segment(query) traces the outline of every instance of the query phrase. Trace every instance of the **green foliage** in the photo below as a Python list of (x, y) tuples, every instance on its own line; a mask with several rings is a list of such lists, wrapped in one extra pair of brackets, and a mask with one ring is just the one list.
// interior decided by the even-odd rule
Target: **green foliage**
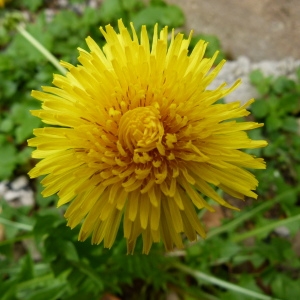
[[(186, 252), (174, 252), (181, 257), (165, 255), (162, 245), (155, 245), (149, 256), (141, 255), (141, 242), (137, 246), (135, 255), (126, 255), (126, 246), (120, 231), (114, 246), (110, 250), (85, 242), (77, 242), (78, 229), (69, 230), (63, 217), (64, 208), (56, 209), (57, 196), (43, 198), (40, 193), (42, 189), (39, 179), (30, 183), (36, 194), (36, 203), (34, 207), (13, 207), (1, 200), (0, 224), (4, 226), (5, 239), (0, 241), (0, 290), (1, 300), (22, 300), (63, 299), (67, 300), (98, 299), (107, 292), (125, 299), (165, 299), (168, 292), (173, 290), (184, 300), (201, 299), (267, 299), (271, 296), (283, 300), (296, 299), (300, 293), (299, 286), (300, 261), (293, 247), (293, 240), (300, 227), (299, 222), (285, 222), (290, 235), (284, 237), (273, 230), (283, 220), (293, 220), (300, 215), (299, 201), (300, 155), (299, 122), (300, 104), (300, 69), (297, 81), (282, 77), (277, 78), (265, 77), (259, 70), (251, 73), (251, 80), (261, 95), (251, 108), (254, 121), (265, 123), (265, 127), (249, 132), (253, 139), (267, 139), (270, 145), (263, 149), (254, 149), (252, 153), (267, 160), (267, 170), (258, 172), (260, 201), (256, 202), (231, 216), (222, 218), (223, 225), (209, 231), (208, 240), (186, 245)], [(140, 0), (105, 0), (98, 9), (86, 8), (80, 13), (75, 6), (84, 2), (79, 0), (69, 1), (69, 7), (57, 11), (49, 22), (44, 12), (51, 1), (34, 0), (26, 1), (17, 0), (7, 3), (7, 10), (0, 11), (1, 22), (0, 33), (0, 180), (27, 173), (34, 163), (30, 158), (32, 149), (28, 148), (26, 140), (32, 136), (32, 130), (42, 125), (38, 119), (30, 115), (29, 111), (40, 107), (40, 103), (30, 97), (30, 90), (50, 83), (56, 71), (52, 65), (19, 34), (10, 30), (23, 18), (19, 11), (26, 11), (34, 22), (26, 24), (27, 31), (58, 58), (76, 64), (77, 47), (87, 48), (83, 39), (90, 34), (101, 46), (104, 42), (97, 29), (109, 23), (114, 26), (121, 17), (127, 26), (132, 20), (139, 30), (143, 23), (151, 27), (157, 22), (160, 26), (179, 27), (184, 24), (185, 17), (179, 7), (167, 4), (164, 0), (152, 0), (147, 4)], [(219, 40), (213, 36), (201, 34), (193, 37), (190, 51), (200, 38), (210, 42), (205, 55), (209, 57), (221, 48)], [(211, 278), (215, 277), (250, 292), (244, 294), (214, 281), (199, 279), (193, 270), (202, 271)], [(178, 263), (190, 269), (190, 273), (178, 268)], [(225, 57), (221, 50), (216, 63)], [(253, 291), (262, 297), (249, 297)]]
[(273, 196), (274, 192), (279, 193), (295, 185), (300, 177), (299, 169), (300, 157), (299, 146), (300, 148), (299, 129), (299, 123), (298, 123), (300, 111), (300, 78), (294, 80), (281, 76), (277, 78), (265, 77), (260, 71), (256, 70), (250, 76), (250, 80), (257, 88), (261, 96), (251, 107), (252, 114), (256, 120), (265, 124), (264, 127), (256, 130), (252, 133), (253, 137), (267, 139), (269, 146), (260, 150), (255, 150), (255, 154), (266, 158), (268, 167), (267, 172), (258, 172), (257, 176), (262, 184), (259, 191), (266, 194), (263, 195), (267, 197)]
[[(90, 245), (90, 241), (82, 243), (76, 241), (78, 230), (71, 231), (66, 225), (60, 210), (45, 207), (33, 215), (34, 222), (30, 236), (26, 235), (28, 250), (32, 249), (40, 254), (39, 263), (34, 263), (32, 259), (33, 252), (22, 257), (14, 268), (4, 267), (15, 263), (14, 258), (6, 256), (5, 260), (0, 261), (1, 276), (0, 287), (5, 287), (1, 294), (6, 299), (25, 299), (45, 299), (45, 294), (47, 299), (85, 299), (89, 297), (96, 298), (108, 291), (121, 294), (123, 289), (131, 289), (135, 282), (141, 282), (140, 295), (154, 294), (158, 292), (164, 292), (167, 288), (167, 283), (177, 282), (175, 277), (167, 271), (172, 264), (173, 258), (165, 258), (160, 246), (148, 256), (140, 254), (132, 255), (126, 255), (126, 247), (124, 240), (109, 250), (99, 246)], [(14, 230), (10, 233), (6, 232), (8, 239), (0, 243), (0, 254), (6, 253), (8, 245), (12, 246), (20, 233), (22, 237), (22, 230)], [(12, 211), (8, 206), (3, 217), (9, 219), (15, 218), (17, 220), (23, 217), (24, 211)]]

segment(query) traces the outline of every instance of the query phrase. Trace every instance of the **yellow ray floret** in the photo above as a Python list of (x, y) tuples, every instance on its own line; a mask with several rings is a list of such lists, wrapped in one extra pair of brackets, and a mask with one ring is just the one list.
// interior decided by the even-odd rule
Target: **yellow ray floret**
[(105, 247), (111, 248), (122, 221), (129, 254), (133, 252), (138, 236), (143, 239), (143, 253), (149, 253), (152, 244), (162, 241), (167, 250), (183, 247), (182, 232), (192, 241), (198, 236), (205, 237), (205, 231), (197, 216), (197, 209), (214, 210), (206, 201), (206, 196), (229, 208), (235, 209), (215, 191), (214, 186), (222, 189), (233, 196), (242, 199), (246, 196), (256, 198), (255, 190), (259, 182), (247, 169), (265, 169), (264, 160), (241, 151), (241, 149), (265, 147), (266, 141), (252, 141), (245, 132), (263, 125), (253, 122), (237, 122), (233, 119), (248, 116), (246, 108), (253, 100), (242, 106), (238, 102), (227, 104), (214, 104), (218, 100), (239, 86), (239, 81), (229, 88), (224, 84), (212, 91), (207, 88), (218, 74), (225, 61), (214, 67), (217, 52), (212, 58), (204, 58), (206, 43), (200, 40), (190, 54), (188, 50), (191, 34), (186, 40), (182, 34), (172, 34), (169, 42), (167, 26), (159, 32), (156, 24), (151, 45), (144, 25), (139, 38), (132, 23), (130, 32), (119, 20), (119, 34), (109, 25), (100, 29), (107, 42), (102, 49), (89, 36), (86, 41), (90, 51), (79, 49), (79, 65), (75, 66), (62, 61), (63, 66), (68, 69), (66, 76), (54, 75), (53, 87), (43, 87), (43, 92), (33, 91), (31, 95), (42, 102), (42, 108), (31, 113), (51, 126), (34, 130), (35, 137), (29, 140), (29, 146), (37, 147), (32, 156), (42, 160), (28, 173), (32, 177), (46, 175), (42, 182), (45, 188), (42, 194), (48, 196), (57, 193), (59, 197), (58, 206), (69, 203), (65, 216), (71, 228), (81, 224), (79, 239), (84, 240), (92, 235), (92, 243), (98, 244), (103, 241)]

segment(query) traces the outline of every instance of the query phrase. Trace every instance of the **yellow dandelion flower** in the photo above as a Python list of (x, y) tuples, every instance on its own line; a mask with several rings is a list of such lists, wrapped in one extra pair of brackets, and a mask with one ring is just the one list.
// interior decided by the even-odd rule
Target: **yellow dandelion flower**
[(5, 0), (0, 0), (0, 8), (4, 7), (5, 5)]
[(104, 241), (104, 247), (111, 248), (122, 221), (129, 254), (133, 252), (137, 238), (141, 235), (143, 242), (143, 253), (149, 253), (152, 244), (162, 240), (167, 250), (183, 247), (182, 232), (193, 242), (198, 235), (205, 237), (205, 231), (197, 216), (196, 208), (214, 210), (203, 197), (206, 196), (229, 208), (236, 209), (220, 197), (212, 186), (217, 186), (232, 196), (242, 199), (246, 196), (256, 198), (254, 191), (258, 183), (254, 176), (246, 168), (265, 169), (264, 160), (245, 153), (239, 149), (265, 147), (266, 141), (252, 141), (244, 131), (263, 126), (254, 122), (237, 122), (233, 119), (249, 115), (246, 108), (253, 100), (242, 106), (239, 102), (226, 104), (213, 104), (235, 89), (239, 82), (228, 88), (224, 84), (214, 90), (206, 89), (223, 66), (224, 60), (212, 69), (217, 53), (211, 58), (203, 58), (207, 42), (200, 41), (189, 55), (188, 50), (191, 34), (186, 40), (182, 34), (175, 35), (173, 29), (169, 43), (167, 26), (159, 32), (156, 25), (154, 29), (153, 41), (150, 46), (146, 26), (142, 27), (140, 39), (131, 23), (131, 35), (120, 19), (118, 34), (110, 25), (99, 28), (108, 43), (101, 49), (90, 36), (86, 40), (90, 52), (79, 48), (80, 55), (78, 59), (81, 65), (75, 66), (62, 61), (62, 65), (68, 69), (66, 76), (54, 75), (53, 87), (43, 87), (43, 92), (33, 91), (32, 96), (42, 101), (42, 109), (31, 112), (51, 126), (34, 130), (35, 137), (29, 140), (29, 145), (37, 148), (32, 157), (42, 159), (29, 173), (31, 177), (48, 175), (41, 181), (45, 188), (42, 193), (44, 197), (57, 193), (59, 197), (58, 206), (71, 202), (64, 214), (71, 229), (82, 223), (78, 240), (84, 240), (92, 234), (92, 243), (98, 244)]

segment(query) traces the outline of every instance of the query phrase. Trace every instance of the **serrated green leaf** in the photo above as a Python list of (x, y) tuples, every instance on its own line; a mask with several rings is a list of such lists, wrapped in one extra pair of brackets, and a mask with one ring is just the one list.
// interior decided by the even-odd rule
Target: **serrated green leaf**
[(294, 93), (287, 93), (283, 95), (282, 95), (280, 103), (280, 113), (282, 114), (286, 114), (290, 113), (295, 115), (296, 114), (300, 111), (300, 102), (299, 100), (300, 94)]
[(280, 76), (276, 78), (273, 83), (273, 89), (277, 94), (281, 94), (285, 92), (295, 88), (295, 82), (292, 80), (291, 80), (284, 76)]
[(17, 164), (17, 152), (15, 147), (11, 144), (6, 143), (0, 147), (0, 179), (8, 179), (12, 174), (16, 164)]
[(270, 86), (272, 78), (270, 77), (265, 77), (261, 70), (255, 70), (251, 72), (249, 76), (250, 80), (251, 83), (256, 87), (260, 94), (264, 95), (268, 93), (270, 89)]
[(150, 28), (154, 26), (157, 22), (161, 26), (168, 26), (172, 28), (175, 28), (183, 25), (185, 20), (182, 10), (178, 7), (174, 5), (164, 6), (166, 7), (158, 6), (150, 6), (142, 10), (132, 17), (132, 20), (138, 30), (143, 25), (149, 26), (149, 32), (151, 31)]
[(63, 220), (58, 214), (56, 211), (54, 212), (47, 210), (47, 214), (42, 214), (44, 215), (39, 214), (35, 216), (35, 224), (33, 230), (34, 235), (36, 236), (40, 236), (47, 235), (58, 226), (63, 222)]
[(17, 144), (21, 144), (22, 143), (33, 135), (33, 129), (38, 128), (41, 126), (41, 121), (39, 118), (29, 115), (26, 118), (22, 120), (22, 124), (17, 127), (15, 131), (16, 141)]
[(103, 286), (103, 281), (100, 276), (96, 273), (94, 269), (83, 262), (81, 261), (79, 262), (72, 262), (72, 266), (73, 265), (77, 268), (83, 273), (90, 278), (91, 281), (99, 287), (99, 289), (101, 289), (105, 286)]
[(252, 84), (256, 86), (260, 84), (264, 78), (264, 76), (262, 72), (262, 71), (257, 69), (257, 70), (252, 71), (249, 75), (250, 81)]
[(299, 297), (300, 293), (300, 287), (299, 282), (300, 281), (289, 278), (286, 274), (279, 272), (275, 274), (275, 278), (271, 283), (271, 288), (275, 297), (277, 297), (283, 300), (297, 299)]
[(268, 102), (263, 99), (256, 101), (251, 105), (251, 110), (255, 118), (261, 119), (266, 117), (269, 112), (269, 107)]
[(68, 288), (66, 279), (71, 270), (69, 269), (63, 273), (59, 276), (55, 278), (51, 273), (25, 281), (19, 284), (18, 284), (17, 288), (19, 299), (34, 300), (42, 300), (47, 299), (55, 300), (59, 298), (66, 290)]
[(31, 157), (31, 156), (33, 149), (34, 148), (27, 147), (23, 148), (17, 155), (17, 158), (18, 164), (23, 165), (25, 165)]
[(271, 115), (269, 115), (266, 119), (265, 125), (268, 132), (272, 132), (278, 130), (282, 125), (282, 120), (277, 116), (273, 114)]
[(282, 124), (282, 129), (283, 129), (289, 132), (296, 133), (298, 132), (298, 124), (296, 118), (288, 116), (287, 117), (283, 119)]
[(13, 129), (14, 125), (14, 124), (11, 118), (7, 117), (6, 119), (2, 120), (2, 122), (0, 124), (0, 131), (7, 133), (11, 131)]
[(72, 242), (68, 241), (63, 241), (60, 246), (61, 246), (61, 251), (66, 259), (72, 261), (79, 261), (79, 259), (76, 248)]
[(33, 268), (33, 262), (30, 255), (28, 254), (22, 258), (20, 263), (21, 267), (21, 269), (17, 276), (19, 282), (25, 281), (33, 278), (34, 277)]

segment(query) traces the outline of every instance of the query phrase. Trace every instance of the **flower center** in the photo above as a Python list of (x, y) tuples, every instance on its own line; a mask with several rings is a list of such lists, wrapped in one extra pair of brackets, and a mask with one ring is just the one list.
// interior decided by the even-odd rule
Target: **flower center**
[(156, 108), (152, 106), (146, 107), (138, 107), (132, 110), (127, 111), (120, 119), (119, 128), (119, 141), (123, 147), (129, 149), (130, 152), (149, 152), (157, 147), (157, 143), (160, 143), (164, 133), (164, 128), (160, 120), (160, 116), (159, 112)]

